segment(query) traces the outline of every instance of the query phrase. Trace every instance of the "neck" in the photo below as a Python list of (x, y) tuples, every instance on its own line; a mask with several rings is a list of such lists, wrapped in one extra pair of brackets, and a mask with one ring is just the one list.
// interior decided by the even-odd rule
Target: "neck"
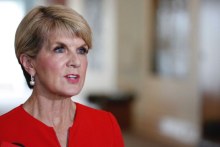
[(72, 125), (75, 113), (76, 106), (75, 105), (72, 101), (71, 98), (62, 98), (58, 99), (56, 96), (56, 99), (49, 98), (43, 97), (45, 96), (36, 95), (32, 94), (30, 98), (25, 102), (23, 106), (26, 111), (34, 117), (42, 122), (48, 126), (56, 128), (60, 128), (60, 126), (64, 127), (64, 126), (68, 128)]

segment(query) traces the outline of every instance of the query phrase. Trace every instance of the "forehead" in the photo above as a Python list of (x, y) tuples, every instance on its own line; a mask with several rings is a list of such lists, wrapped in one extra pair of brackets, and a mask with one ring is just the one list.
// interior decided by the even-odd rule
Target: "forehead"
[(52, 38), (55, 37), (60, 37), (58, 36), (63, 37), (67, 37), (71, 38), (78, 37), (74, 31), (73, 33), (73, 30), (65, 28), (55, 28), (51, 30), (47, 33), (46, 38), (49, 39), (52, 37)]
[(76, 37), (77, 37), (74, 32), (66, 30), (67, 29), (55, 29), (53, 30), (52, 30), (44, 35), (44, 44), (46, 44), (54, 41), (57, 40), (64, 38), (72, 38), (72, 39)]
[(49, 46), (51, 46), (55, 44), (61, 44), (69, 46), (78, 46), (76, 47), (80, 46), (85, 45), (85, 41), (80, 37), (77, 36), (73, 33), (66, 31), (53, 31), (55, 32), (51, 32), (49, 36), (48, 34), (47, 40), (44, 44), (44, 45)]

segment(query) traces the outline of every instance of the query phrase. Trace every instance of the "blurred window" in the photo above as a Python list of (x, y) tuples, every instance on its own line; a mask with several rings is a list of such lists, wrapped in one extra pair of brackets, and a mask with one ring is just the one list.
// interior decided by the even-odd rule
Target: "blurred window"
[(153, 69), (156, 74), (163, 76), (185, 78), (189, 71), (189, 54), (190, 46), (189, 48), (190, 28), (190, 20), (188, 7), (189, 5), (189, 1), (183, 0), (156, 0), (155, 3), (156, 7), (155, 11), (156, 15), (155, 14), (156, 19), (155, 24), (156, 28), (155, 29), (155, 53), (154, 64)]

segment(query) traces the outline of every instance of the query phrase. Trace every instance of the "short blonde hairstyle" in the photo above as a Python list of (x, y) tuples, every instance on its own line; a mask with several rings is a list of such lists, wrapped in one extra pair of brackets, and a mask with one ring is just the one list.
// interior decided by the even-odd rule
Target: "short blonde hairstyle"
[[(91, 29), (86, 20), (78, 13), (74, 10), (70, 8), (60, 5), (54, 5), (50, 6), (38, 6), (32, 9), (22, 20), (17, 29), (15, 37), (15, 52), (19, 63), (20, 63), (19, 59), (21, 54), (25, 54), (33, 58), (35, 58), (42, 47), (48, 40), (51, 34), (55, 33), (64, 32), (68, 34), (66, 35), (71, 35), (76, 36), (82, 38), (85, 42), (89, 49), (92, 47), (92, 34)], [(21, 66), (24, 74), (29, 87), (32, 88), (29, 83), (30, 79), (30, 75), (26, 72), (22, 65)]]

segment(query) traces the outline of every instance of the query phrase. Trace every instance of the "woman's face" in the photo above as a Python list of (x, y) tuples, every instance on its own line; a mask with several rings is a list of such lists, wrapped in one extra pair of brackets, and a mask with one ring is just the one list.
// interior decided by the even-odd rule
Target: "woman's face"
[(83, 86), (85, 78), (87, 67), (87, 59), (88, 47), (85, 43), (84, 40), (76, 36), (70, 36), (58, 33), (59, 34), (55, 34), (51, 35), (47, 43), (44, 44), (36, 58), (34, 60), (34, 67), (36, 72), (35, 77), (35, 89), (42, 94), (50, 94), (58, 96), (66, 97), (70, 97), (75, 95), (79, 93)]

